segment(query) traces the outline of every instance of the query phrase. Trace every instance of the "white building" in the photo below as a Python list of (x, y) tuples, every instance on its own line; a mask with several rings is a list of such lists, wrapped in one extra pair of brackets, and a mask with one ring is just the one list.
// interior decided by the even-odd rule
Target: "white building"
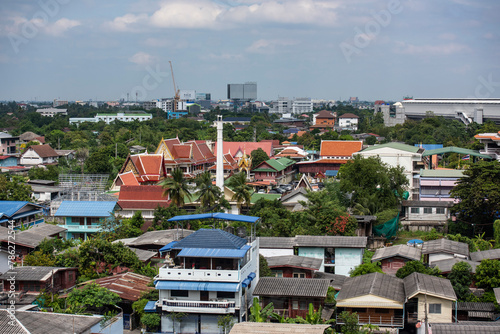
[(32, 145), (21, 155), (20, 160), (20, 164), (26, 166), (33, 166), (45, 164), (50, 164), (57, 163), (59, 158), (59, 154), (48, 145)]
[(53, 117), (58, 114), (61, 115), (67, 115), (67, 109), (48, 108), (45, 108), (41, 109), (37, 109), (36, 112), (41, 114), (42, 116), (49, 117)]
[(356, 115), (351, 113), (347, 113), (338, 117), (338, 126), (340, 130), (342, 130), (357, 131), (358, 129), (359, 116)]
[(469, 259), (469, 248), (468, 244), (460, 242), (449, 240), (443, 238), (424, 242), (422, 249), (422, 253), (424, 256), (424, 258), (428, 264), (441, 260), (455, 258)]
[(141, 121), (139, 122), (150, 120), (152, 119), (152, 114), (142, 113), (118, 113), (114, 114), (98, 114), (93, 118), (70, 118), (69, 120), (70, 124), (77, 124), (85, 122), (95, 122), (104, 121), (107, 125), (117, 120), (119, 121), (126, 122)]
[(418, 192), (418, 182), (414, 182), (415, 177), (423, 166), (422, 157), (423, 148), (408, 145), (400, 143), (391, 142), (386, 144), (371, 146), (359, 152), (353, 153), (353, 155), (360, 155), (365, 158), (372, 157), (380, 157), (381, 161), (392, 167), (396, 167), (400, 166), (404, 168), (403, 173), (407, 177), (409, 186), (410, 200), (415, 188)]
[(311, 99), (312, 98), (296, 98), (292, 103), (292, 113), (295, 114), (309, 113), (313, 111), (313, 103)]
[(480, 143), (484, 144), (484, 149), (480, 150), (480, 153), (488, 155), (497, 160), (500, 161), (500, 132), (498, 133), (483, 133), (475, 135), (475, 138), (479, 140), (481, 142)]
[[(159, 292), (159, 300), (154, 303), (153, 310), (161, 310), (161, 326), (162, 332), (171, 332), (174, 324), (176, 333), (219, 333), (218, 316), (231, 315), (235, 322), (240, 322), (244, 319), (248, 320), (248, 310), (252, 303), (253, 297), (253, 291), (259, 279), (259, 242), (253, 237), (250, 241), (218, 229), (201, 229), (179, 241), (175, 241), (162, 248), (160, 252), (167, 253), (166, 265), (159, 269), (159, 274), (155, 278), (155, 285)], [(169, 313), (180, 312), (187, 314), (181, 320), (173, 323)]]

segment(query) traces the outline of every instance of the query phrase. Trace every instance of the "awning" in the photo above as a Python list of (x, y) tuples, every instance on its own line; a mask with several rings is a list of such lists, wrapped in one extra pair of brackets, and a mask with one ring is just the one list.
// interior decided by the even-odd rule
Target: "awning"
[(252, 272), (248, 275), (248, 279), (253, 280), (256, 276), (257, 275), (253, 272)]
[(163, 290), (179, 290), (202, 291), (212, 291), (231, 292), (235, 292), (239, 291), (239, 283), (232, 283), (210, 282), (199, 282), (177, 281), (156, 281), (156, 289)]
[(148, 301), (145, 307), (144, 308), (144, 312), (152, 313), (157, 311), (156, 308), (156, 302), (154, 301)]
[(178, 216), (168, 219), (168, 221), (184, 221), (204, 219), (218, 219), (232, 221), (238, 221), (250, 223), (255, 223), (261, 218), (259, 217), (240, 215), (221, 213), (209, 213), (205, 214), (183, 215)]
[(250, 245), (246, 245), (239, 249), (223, 249), (201, 248), (184, 248), (179, 252), (178, 257), (190, 257), (213, 258), (243, 258), (251, 247)]
[(251, 280), (249, 280), (248, 278), (242, 281), (242, 287), (245, 288), (250, 284)]
[(179, 241), (173, 241), (164, 246), (159, 250), (160, 254), (162, 252), (166, 252), (171, 250), (178, 242)]

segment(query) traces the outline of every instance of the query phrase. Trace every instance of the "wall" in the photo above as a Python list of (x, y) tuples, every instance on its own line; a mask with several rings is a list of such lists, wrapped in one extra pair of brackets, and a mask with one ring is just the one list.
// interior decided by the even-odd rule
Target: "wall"
[(265, 257), (281, 256), (288, 255), (294, 255), (294, 253), (293, 249), (268, 249), (260, 248), (259, 251), (260, 255), (262, 255)]
[(429, 254), (428, 258), (429, 258), (428, 262), (430, 264), (436, 261), (453, 258), (455, 257), (464, 258), (464, 259), (467, 258), (463, 255), (456, 254), (442, 253), (435, 253), (433, 254)]
[(452, 323), (452, 303), (454, 302), (448, 300), (431, 296), (427, 296), (427, 299), (422, 293), (417, 296), (418, 300), (418, 320), (425, 320), (425, 304), (427, 300), (427, 312), (428, 310), (428, 304), (441, 304), (441, 314), (432, 314), (428, 312), (428, 317), (429, 323)]
[(397, 270), (404, 266), (405, 264), (408, 260), (400, 257), (392, 257), (394, 258), (385, 259), (381, 261), (382, 269), (383, 272), (387, 274), (395, 276)]
[(335, 248), (335, 274), (344, 275), (348, 276), (350, 271), (354, 269), (354, 268), (362, 263), (362, 260), (364, 249), (358, 248)]
[(302, 256), (316, 258), (322, 259), (323, 261), (318, 271), (323, 272), (324, 272), (324, 265), (325, 251), (323, 247), (316, 247), (318, 248), (312, 247), (299, 247), (298, 250), (298, 256)]
[(20, 164), (23, 165), (36, 165), (44, 163), (41, 157), (34, 151), (29, 149), (21, 156), (20, 160)]

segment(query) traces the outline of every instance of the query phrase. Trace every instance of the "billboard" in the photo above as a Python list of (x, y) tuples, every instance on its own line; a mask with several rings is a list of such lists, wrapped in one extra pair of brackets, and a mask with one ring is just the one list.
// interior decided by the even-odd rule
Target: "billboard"
[(244, 84), (228, 84), (228, 99), (233, 100), (244, 100), (249, 101), (257, 99), (257, 83), (246, 83)]

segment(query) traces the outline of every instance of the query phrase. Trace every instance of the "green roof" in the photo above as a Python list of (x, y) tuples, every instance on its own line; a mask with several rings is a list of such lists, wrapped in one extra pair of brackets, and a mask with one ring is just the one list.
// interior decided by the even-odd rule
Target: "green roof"
[(390, 142), (392, 143), (388, 143), (379, 145), (375, 145), (367, 148), (361, 151), (361, 152), (365, 152), (374, 150), (382, 148), (390, 148), (394, 149), (401, 150), (413, 153), (418, 153), (418, 152), (420, 148), (419, 147), (411, 146), (406, 144), (394, 142)]
[(420, 170), (420, 172), (421, 177), (452, 178), (460, 178), (464, 176), (463, 172), (465, 171), (461, 170), (439, 169), (424, 169)]
[(265, 163), (272, 167), (274, 170), (268, 169), (270, 168), (259, 168), (252, 170), (255, 171), (270, 172), (281, 171), (294, 164), (296, 162), (292, 160), (285, 157), (281, 157), (283, 158), (275, 159), (270, 159), (265, 161)]
[(281, 196), (281, 194), (265, 194), (253, 193), (251, 197), (251, 203), (253, 204), (257, 202), (260, 199), (273, 200), (279, 199)]
[(491, 157), (487, 155), (479, 153), (478, 151), (463, 148), (451, 146), (448, 146), (450, 147), (446, 147), (432, 150), (426, 150), (422, 155), (422, 156), (426, 156), (442, 154), (447, 153), (456, 153), (464, 155), (470, 155), (478, 157), (485, 159), (491, 159)]

